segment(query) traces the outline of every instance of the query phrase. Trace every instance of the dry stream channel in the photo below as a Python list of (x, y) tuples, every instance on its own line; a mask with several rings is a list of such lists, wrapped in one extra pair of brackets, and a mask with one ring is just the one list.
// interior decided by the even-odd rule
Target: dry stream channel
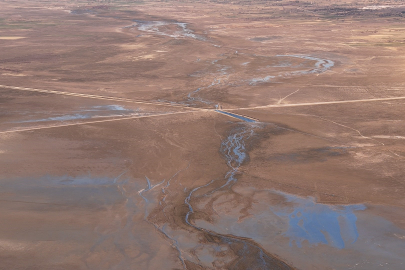
[[(219, 150), (229, 169), (226, 174), (215, 179), (207, 179), (206, 184), (189, 189), (184, 187), (182, 194), (171, 192), (173, 186), (180, 187), (177, 177), (189, 168), (179, 168), (178, 172), (166, 180), (148, 179), (133, 181), (128, 177), (125, 171), (115, 179), (68, 178), (43, 180), (43, 188), (46, 192), (46, 185), (57, 185), (83, 187), (102, 185), (110, 188), (115, 187), (126, 200), (127, 215), (125, 225), (113, 232), (107, 233), (100, 230), (98, 239), (92, 248), (91, 253), (101, 248), (110, 238), (124, 258), (113, 269), (128, 269), (137, 260), (126, 253), (126, 247), (141, 239), (133, 231), (143, 231), (145, 221), (149, 227), (160, 233), (176, 251), (181, 266), (186, 269), (312, 269), (313, 263), (307, 259), (307, 252), (314, 253), (319, 264), (327, 269), (347, 269), (348, 264), (354, 269), (375, 269), (377, 265), (383, 264), (390, 269), (403, 269), (403, 259), (404, 241), (397, 237), (405, 232), (383, 218), (367, 210), (368, 206), (364, 204), (352, 205), (330, 205), (317, 203), (313, 197), (304, 198), (274, 190), (243, 189), (238, 187), (238, 177), (242, 174), (241, 169), (249, 160), (249, 150), (255, 146), (251, 141), (260, 140), (260, 132), (282, 132), (285, 128), (269, 123), (262, 123), (250, 118), (222, 110), (221, 105), (200, 95), (205, 90), (222, 86), (247, 87), (291, 77), (324, 73), (336, 64), (331, 60), (305, 55), (289, 55), (261, 56), (236, 52), (211, 62), (211, 66), (216, 72), (210, 75), (212, 82), (188, 93), (183, 101), (157, 100), (162, 102), (191, 107), (208, 106), (211, 110), (236, 120), (231, 131), (222, 141)], [(53, 121), (67, 121), (104, 117), (113, 117), (152, 114), (146, 111), (129, 109), (118, 105), (111, 104), (80, 109), (70, 114), (21, 120), (14, 123), (29, 123)], [(134, 24), (125, 28), (135, 28), (144, 33), (165, 36), (169, 38), (189, 38), (219, 46), (204, 36), (195, 34), (185, 22), (145, 21), (136, 20)], [(257, 77), (232, 76), (232, 61), (240, 61), (239, 67), (249, 69), (250, 60), (267, 58), (271, 66), (264, 65)], [(225, 214), (216, 213), (209, 223), (201, 214), (207, 207), (221, 210), (221, 204), (232, 208)], [(184, 199), (183, 203), (187, 211), (173, 210), (175, 203), (170, 202), (181, 195)], [(16, 188), (11, 182), (2, 187), (13, 192)], [(241, 219), (240, 212), (243, 207), (249, 208), (248, 213)], [(171, 217), (174, 212), (180, 215), (181, 221)], [(370, 238), (377, 239), (379, 244), (370, 244)], [(148, 250), (150, 246), (146, 244), (138, 248)], [(301, 64), (293, 64), (292, 59), (299, 59)], [(266, 73), (277, 68), (281, 70), (275, 73)], [(88, 263), (88, 267), (95, 269), (95, 265)], [(384, 212), (384, 207), (373, 206)], [(234, 198), (242, 204), (236, 206)], [(357, 257), (362, 257), (362, 262), (358, 262)], [(90, 258), (88, 253), (83, 260)]]
[[(349, 265), (354, 265), (352, 269), (361, 269), (372, 268), (383, 262), (392, 269), (400, 269), (403, 263), (399, 250), (405, 250), (404, 242), (392, 235), (404, 235), (403, 231), (383, 218), (366, 211), (367, 205), (329, 205), (317, 203), (313, 197), (303, 198), (275, 190), (250, 190), (241, 192), (237, 186), (238, 177), (241, 173), (240, 169), (249, 159), (248, 149), (251, 141), (257, 139), (256, 132), (263, 130), (283, 130), (284, 128), (273, 124), (257, 122), (253, 119), (221, 110), (221, 105), (199, 95), (205, 90), (225, 85), (232, 86), (254, 86), (261, 83), (276, 82), (280, 79), (326, 72), (335, 65), (334, 61), (307, 55), (278, 55), (270, 57), (247, 54), (237, 51), (232, 55), (224, 55), (219, 59), (212, 61), (211, 66), (217, 72), (209, 75), (213, 78), (211, 83), (190, 92), (184, 101), (158, 100), (188, 106), (214, 106), (216, 112), (238, 119), (230, 133), (222, 142), (219, 150), (230, 169), (225, 176), (210, 180), (205, 184), (189, 190), (184, 202), (188, 208), (184, 221), (188, 228), (180, 229), (176, 226), (172, 226), (165, 213), (167, 192), (170, 188), (170, 182), (176, 175), (169, 180), (153, 185), (147, 178), (147, 187), (140, 192), (145, 202), (145, 219), (152, 224), (167, 238), (178, 252), (178, 256), (185, 270), (189, 268), (266, 269), (293, 269), (297, 266), (304, 269), (309, 269), (314, 266), (306, 258), (306, 252), (324, 250), (323, 255), (317, 258), (321, 265), (337, 269), (345, 269)], [(141, 31), (177, 38), (191, 38), (204, 42), (209, 42), (214, 46), (219, 46), (205, 37), (194, 34), (185, 23), (152, 21), (153, 22), (137, 21), (132, 27), (137, 27)], [(210, 222), (198, 218), (198, 211), (204, 211), (207, 206), (213, 208), (216, 202), (226, 203), (231, 196), (243, 198), (247, 201), (252, 201), (251, 197), (259, 197), (273, 198), (280, 203), (267, 203), (258, 199), (250, 203), (251, 209), (248, 216), (240, 219), (240, 206), (234, 205), (235, 209), (230, 211), (225, 215), (219, 215)], [(249, 69), (250, 59), (264, 59), (272, 64), (258, 69), (259, 76), (251, 78), (232, 77), (232, 61), (238, 57), (239, 66)], [(381, 239), (380, 245), (369, 245), (368, 235)], [(148, 210), (162, 205), (162, 213), (151, 215)], [(273, 70), (280, 68), (278, 72), (266, 74), (268, 67)], [(155, 194), (154, 200), (146, 199), (149, 192)], [(295, 64), (289, 59), (299, 59), (303, 61), (299, 64)], [(170, 24), (178, 29), (165, 32)], [(161, 187), (161, 194), (151, 191), (157, 187)], [(362, 263), (357, 262), (353, 253), (362, 258)], [(335, 255), (339, 258), (339, 262), (331, 260)], [(392, 237), (384, 237), (388, 232)], [(160, 215), (166, 218), (156, 218)], [(339, 252), (345, 250), (351, 252)]]

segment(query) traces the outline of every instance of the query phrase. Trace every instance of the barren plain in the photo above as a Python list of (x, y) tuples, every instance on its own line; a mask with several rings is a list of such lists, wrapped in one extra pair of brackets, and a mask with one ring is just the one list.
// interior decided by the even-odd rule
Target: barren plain
[(171, 1), (90, 1), (0, 0), (0, 269), (96, 269), (405, 269), (405, 3), (393, 0), (297, 1)]

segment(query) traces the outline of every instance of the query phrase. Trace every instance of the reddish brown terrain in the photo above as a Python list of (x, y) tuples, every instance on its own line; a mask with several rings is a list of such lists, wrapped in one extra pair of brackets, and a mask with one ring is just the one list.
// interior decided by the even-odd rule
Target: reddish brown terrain
[(154, 269), (405, 269), (405, 2), (392, 0), (300, 1), (90, 1), (0, 0), (0, 269)]

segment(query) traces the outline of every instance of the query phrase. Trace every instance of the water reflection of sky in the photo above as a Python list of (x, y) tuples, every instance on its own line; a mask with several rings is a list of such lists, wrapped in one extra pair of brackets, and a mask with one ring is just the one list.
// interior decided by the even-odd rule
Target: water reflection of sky
[(215, 110), (215, 111), (223, 114), (228, 115), (235, 118), (242, 120), (246, 122), (256, 122), (255, 120), (248, 118), (235, 114), (228, 112), (219, 110)]
[[(284, 67), (299, 68), (303, 64), (292, 66), (291, 62), (286, 59), (291, 58), (298, 58), (306, 60), (308, 63), (304, 66), (311, 65), (311, 61), (317, 61), (313, 64), (313, 68), (306, 70), (299, 70), (295, 71), (287, 72), (277, 75), (268, 75), (264, 77), (260, 77), (251, 79), (249, 83), (251, 85), (255, 85), (261, 83), (266, 83), (271, 81), (276, 78), (284, 78), (294, 76), (304, 75), (311, 74), (319, 74), (325, 72), (330, 69), (335, 65), (334, 61), (326, 59), (319, 58), (306, 55), (276, 55), (277, 58), (280, 58), (280, 62), (272, 67)], [(267, 66), (270, 67), (272, 66)]]
[(302, 247), (302, 242), (306, 240), (311, 244), (316, 244), (323, 243), (340, 249), (344, 248), (346, 243), (353, 243), (358, 239), (358, 234), (356, 224), (357, 218), (354, 212), (367, 209), (364, 205), (327, 205), (318, 203), (312, 198), (301, 198), (288, 194), (277, 192), (285, 197), (288, 202), (293, 204), (292, 208), (290, 207), (272, 207), (273, 212), (280, 217), (288, 217), (288, 230), (284, 233), (290, 240), (290, 246), (295, 242), (298, 247)]
[(117, 116), (122, 115), (127, 115), (135, 113), (136, 111), (129, 109), (123, 107), (118, 105), (104, 105), (100, 106), (95, 106), (88, 108), (84, 108), (78, 111), (74, 112), (70, 114), (61, 115), (57, 115), (45, 118), (33, 119), (18, 121), (12, 123), (22, 123), (35, 122), (58, 121), (66, 121), (83, 119), (87, 119), (99, 117)]
[[(186, 37), (195, 39), (200, 40), (205, 40), (205, 38), (201, 36), (196, 34), (191, 30), (187, 28), (187, 23), (177, 22), (155, 21), (151, 21), (133, 20), (137, 23), (128, 27), (132, 27), (136, 26), (140, 31), (149, 32), (164, 36), (168, 36), (173, 38), (177, 38)], [(175, 26), (178, 28), (175, 30), (169, 30), (166, 26)]]

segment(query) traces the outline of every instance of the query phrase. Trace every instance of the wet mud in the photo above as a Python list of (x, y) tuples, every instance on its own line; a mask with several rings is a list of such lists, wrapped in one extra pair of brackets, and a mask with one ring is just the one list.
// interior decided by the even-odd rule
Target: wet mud
[[(250, 238), (260, 244), (269, 251), (279, 255), (300, 269), (309, 269), (321, 265), (327, 269), (345, 269), (352, 268), (356, 269), (376, 268), (382, 265), (391, 269), (400, 269), (403, 263), (400, 255), (405, 243), (396, 236), (403, 235), (405, 231), (381, 217), (383, 209), (370, 205), (329, 205), (317, 203), (313, 198), (304, 198), (274, 190), (246, 190), (234, 187), (237, 197), (243, 197), (245, 202), (249, 202), (247, 213), (241, 211), (243, 207), (224, 213), (225, 209), (221, 204), (231, 203), (234, 198), (223, 194), (217, 197), (213, 205), (216, 207), (217, 214), (213, 221), (197, 220), (196, 224), (206, 229), (222, 233), (230, 233), (236, 236)], [(315, 261), (311, 262), (307, 257), (309, 253)], [(358, 260), (360, 256), (362, 260)]]
[[(223, 180), (219, 179), (215, 179), (204, 185), (196, 187), (190, 191), (184, 202), (188, 207), (188, 211), (185, 216), (185, 222), (194, 232), (203, 236), (205, 240), (198, 243), (194, 243), (194, 249), (198, 249), (199, 253), (193, 252), (196, 258), (188, 260), (204, 268), (211, 268), (242, 269), (295, 269), (277, 257), (269, 253), (250, 239), (237, 237), (230, 234), (221, 234), (211, 230), (202, 228), (195, 224), (193, 218), (195, 211), (193, 207), (194, 199), (202, 197), (209, 198), (217, 192), (230, 189), (237, 181), (237, 177), (239, 170), (243, 163), (247, 161), (248, 155), (245, 144), (254, 134), (255, 129), (260, 128), (260, 124), (256, 124), (250, 119), (246, 119), (246, 124), (241, 124), (233, 130), (229, 136), (221, 143), (220, 151), (224, 157), (230, 170), (225, 175)], [(179, 251), (179, 256), (186, 265), (188, 265), (180, 251), (186, 244), (179, 239), (175, 240), (176, 247)], [(204, 190), (203, 194), (198, 191)], [(191, 242), (189, 238), (188, 242)]]

